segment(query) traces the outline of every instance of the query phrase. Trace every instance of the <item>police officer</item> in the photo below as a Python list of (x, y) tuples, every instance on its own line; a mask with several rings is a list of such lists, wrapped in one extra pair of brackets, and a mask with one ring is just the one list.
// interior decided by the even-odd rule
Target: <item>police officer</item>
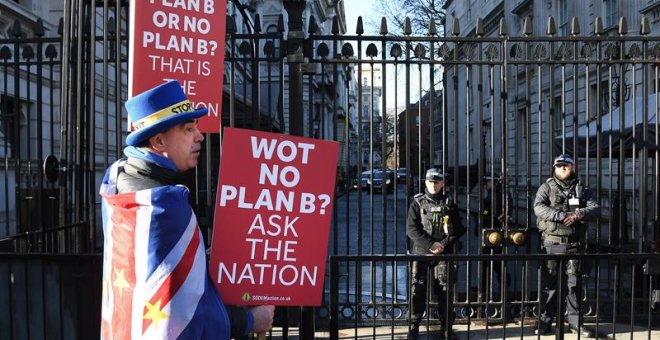
[[(540, 186), (537, 192), (534, 204), (534, 211), (537, 217), (538, 227), (541, 234), (542, 248), (549, 254), (574, 254), (583, 252), (587, 225), (585, 221), (597, 218), (599, 214), (599, 204), (593, 200), (588, 189), (582, 184), (575, 172), (575, 163), (572, 157), (566, 153), (554, 158), (553, 167), (553, 176)], [(564, 287), (567, 316), (570, 332), (579, 333), (584, 338), (591, 338), (595, 336), (593, 330), (579, 324), (579, 301), (576, 294), (580, 288), (578, 284), (581, 264), (578, 260), (569, 260), (565, 265), (567, 282), (561, 282)], [(551, 324), (557, 310), (557, 277), (558, 265), (557, 261), (551, 260), (546, 263), (543, 280), (545, 284), (544, 295), (542, 299), (543, 307), (536, 334), (552, 333)]]
[[(505, 221), (509, 217), (504, 215), (505, 201), (510, 210), (513, 199), (508, 191), (503, 201), (503, 187), (500, 179), (487, 172), (483, 178), (481, 215), (483, 223), (481, 225), (482, 229), (488, 229), (493, 228), (502, 230)], [(480, 293), (482, 302), (489, 297), (487, 293), (490, 287), (492, 300), (499, 301), (501, 297), (499, 289), (494, 290), (494, 283), (489, 282), (488, 278), (496, 277), (497, 281), (502, 286), (509, 288), (511, 283), (510, 275), (507, 271), (504, 282), (502, 280), (502, 268), (501, 261), (484, 261), (480, 277), (481, 288)], [(481, 254), (502, 254), (502, 246), (482, 246), (481, 250)]]
[[(444, 192), (445, 177), (440, 168), (431, 168), (426, 172), (425, 181), (425, 192), (415, 195), (408, 210), (406, 229), (407, 235), (413, 242), (412, 252), (417, 255), (439, 256), (453, 252), (452, 244), (466, 231), (449, 193)], [(440, 320), (442, 327), (447, 320), (450, 326), (448, 330), (441, 330), (442, 338), (451, 333), (451, 322), (454, 316), (446, 317), (445, 312), (449, 301), (447, 297), (452, 297), (448, 289), (450, 285), (448, 281), (448, 264), (443, 261), (413, 261), (412, 266), (411, 295), (411, 327), (408, 335), (408, 339), (416, 339), (419, 332), (419, 325), (426, 309), (428, 284), (430, 284), (431, 300), (437, 302), (437, 309), (435, 313)]]

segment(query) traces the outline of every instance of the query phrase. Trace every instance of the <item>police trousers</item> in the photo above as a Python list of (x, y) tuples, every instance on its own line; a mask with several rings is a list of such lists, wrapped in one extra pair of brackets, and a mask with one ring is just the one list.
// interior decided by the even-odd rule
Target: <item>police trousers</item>
[[(419, 324), (423, 317), (427, 307), (427, 298), (435, 306), (429, 309), (430, 317), (439, 319), (443, 325), (446, 321), (450, 321), (450, 328), (454, 317), (453, 308), (451, 305), (452, 295), (449, 288), (452, 284), (448, 284), (448, 277), (455, 277), (455, 274), (449, 275), (448, 264), (442, 261), (438, 262), (431, 262), (413, 261), (412, 265), (411, 296), (411, 305), (410, 316), (411, 322)], [(451, 318), (446, 318), (447, 310), (450, 311)]]
[[(560, 268), (558, 261), (552, 260), (547, 260), (542, 271), (542, 281), (544, 286), (541, 298), (542, 306), (541, 321), (551, 324), (557, 313), (557, 303), (560, 301), (565, 301), (565, 309), (567, 313), (568, 322), (573, 325), (579, 325), (579, 302), (581, 298), (581, 284), (580, 263), (576, 260), (569, 260), (563, 264), (563, 278), (562, 282), (558, 282), (558, 272)], [(547, 254), (571, 254), (582, 253), (584, 249), (580, 242), (576, 242), (559, 244), (551, 242), (544, 241), (543, 246)], [(558, 297), (558, 284), (562, 284), (562, 296)]]

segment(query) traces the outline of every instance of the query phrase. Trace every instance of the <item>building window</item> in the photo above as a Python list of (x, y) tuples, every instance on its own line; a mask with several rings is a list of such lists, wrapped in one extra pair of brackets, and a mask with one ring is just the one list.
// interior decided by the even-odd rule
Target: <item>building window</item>
[(554, 128), (556, 132), (561, 132), (562, 130), (563, 115), (562, 112), (562, 96), (558, 96), (554, 98), (553, 117)]
[(482, 144), (484, 155), (486, 167), (488, 169), (492, 167), (493, 163), (491, 155), (491, 152), (496, 152), (493, 148), (493, 143), (491, 143), (491, 137), (493, 133), (492, 128), (492, 122), (490, 118), (485, 118), (482, 123)]
[(0, 134), (3, 144), (8, 144), (10, 153), (8, 157), (15, 158), (27, 157), (27, 150), (26, 146), (28, 137), (26, 128), (27, 124), (27, 117), (26, 113), (29, 109), (28, 104), (20, 101), (17, 103), (14, 97), (2, 95), (0, 98)]
[(609, 88), (609, 81), (604, 79), (601, 83), (601, 114), (605, 114), (609, 112), (610, 110), (610, 104), (613, 99), (612, 100), (613, 97), (611, 92)]
[(606, 27), (610, 27), (618, 24), (618, 19), (619, 15), (618, 6), (618, 0), (604, 0), (604, 4), (605, 12), (604, 10), (605, 23)]
[(570, 32), (567, 5), (568, 7), (567, 0), (558, 0), (558, 22), (560, 35), (567, 36)]
[(9, 31), (11, 27), (8, 23), (0, 19), (0, 38), (6, 38), (10, 37)]
[(521, 171), (524, 171), (526, 164), (525, 162), (527, 153), (528, 144), (526, 132), (527, 122), (528, 117), (527, 114), (527, 110), (522, 102), (518, 109), (516, 123), (516, 132), (515, 136), (516, 140), (516, 157), (518, 166)]
[(596, 83), (590, 84), (589, 93), (589, 103), (587, 104), (590, 109), (588, 119), (594, 119), (598, 113), (598, 109), (602, 113), (603, 108), (602, 101), (603, 95), (599, 96), (598, 88)]

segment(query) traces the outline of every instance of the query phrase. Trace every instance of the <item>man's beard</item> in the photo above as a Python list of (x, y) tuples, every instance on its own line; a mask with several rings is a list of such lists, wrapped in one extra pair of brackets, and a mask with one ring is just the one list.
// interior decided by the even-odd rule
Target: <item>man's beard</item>
[(571, 179), (573, 176), (573, 172), (562, 172), (560, 173), (555, 173), (555, 175), (558, 179), (563, 181), (566, 180)]

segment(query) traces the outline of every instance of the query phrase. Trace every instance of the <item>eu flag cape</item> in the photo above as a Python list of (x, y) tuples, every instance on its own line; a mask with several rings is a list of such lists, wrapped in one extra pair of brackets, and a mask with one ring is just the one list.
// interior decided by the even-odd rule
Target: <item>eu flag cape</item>
[(108, 171), (101, 187), (104, 236), (103, 289), (101, 339), (230, 339), (229, 319), (224, 305), (208, 277), (204, 245), (194, 212), (188, 202), (189, 192), (185, 186), (163, 186), (131, 193), (116, 194), (116, 187), (107, 181), (115, 163)]

